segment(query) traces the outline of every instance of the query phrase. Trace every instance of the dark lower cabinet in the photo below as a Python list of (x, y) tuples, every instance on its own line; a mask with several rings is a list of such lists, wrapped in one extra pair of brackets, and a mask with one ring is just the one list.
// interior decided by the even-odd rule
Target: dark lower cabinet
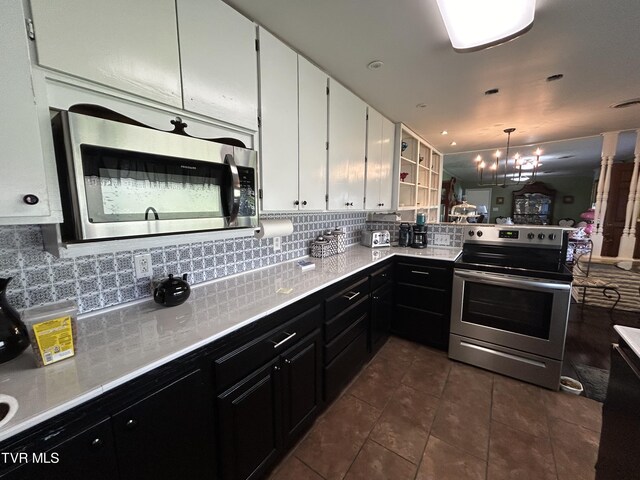
[(614, 345), (611, 352), (611, 368), (607, 394), (603, 407), (603, 417), (596, 472), (596, 480), (628, 480), (640, 478), (640, 418), (638, 414), (638, 407), (640, 403), (640, 358), (621, 340), (618, 346)]
[(261, 478), (281, 456), (286, 448), (290, 447), (311, 424), (321, 406), (321, 331), (317, 329), (272, 360), (218, 396), (217, 403), (221, 478), (225, 480), (240, 480)]
[(118, 473), (110, 418), (105, 418), (96, 424), (56, 445), (48, 451), (41, 450), (28, 452), (28, 461), (9, 473), (0, 476), (4, 480), (35, 480), (40, 478), (54, 480), (85, 480), (90, 472), (90, 478), (98, 480), (110, 480), (118, 478)]
[(380, 268), (371, 273), (370, 277), (371, 289), (371, 312), (370, 347), (372, 354), (376, 353), (386, 341), (389, 335), (391, 324), (391, 320), (394, 315), (394, 265), (393, 261), (389, 261)]
[(219, 450), (222, 479), (233, 480), (259, 478), (274, 461), (281, 447), (281, 389), (278, 385), (279, 381), (280, 359), (275, 359), (219, 396), (217, 401), (218, 413), (218, 427), (220, 434)]
[(339, 283), (329, 291), (334, 293), (325, 298), (324, 345), (324, 401), (329, 402), (334, 400), (360, 369), (369, 356), (370, 303), (370, 280), (368, 274), (357, 274)]
[(134, 404), (114, 414), (112, 419), (118, 465), (120, 466), (120, 480), (135, 480), (167, 478), (214, 478), (215, 466), (212, 459), (213, 411), (211, 400), (211, 390), (202, 371), (198, 369), (190, 373)]
[(450, 326), (451, 296), (453, 273), (453, 266), (451, 262), (413, 258), (400, 257), (397, 261), (396, 270), (395, 310), (391, 328), (392, 333), (407, 339), (444, 350), (448, 349)]
[[(215, 474), (213, 407), (213, 394), (210, 381), (201, 369), (195, 369), (155, 391), (152, 387), (141, 388), (149, 393), (138, 401), (119, 410), (99, 400), (77, 410), (68, 412), (52, 424), (51, 428), (44, 427), (17, 444), (2, 447), (0, 451), (23, 452), (28, 455), (28, 463), (0, 476), (4, 480), (22, 479), (75, 480), (95, 479), (102, 480), (156, 480), (164, 478), (186, 478), (213, 479)], [(105, 411), (102, 417), (93, 413)], [(128, 403), (119, 399), (116, 404)], [(85, 427), (74, 426), (77, 422)], [(138, 391), (134, 385), (132, 391)]]

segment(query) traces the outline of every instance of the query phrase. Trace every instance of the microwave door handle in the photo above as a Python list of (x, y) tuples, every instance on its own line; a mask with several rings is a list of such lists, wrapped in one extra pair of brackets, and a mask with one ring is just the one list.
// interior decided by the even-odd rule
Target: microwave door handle
[(237, 166), (235, 163), (233, 155), (227, 154), (224, 161), (229, 167), (231, 175), (231, 184), (226, 187), (231, 189), (232, 195), (228, 197), (229, 205), (229, 211), (228, 224), (231, 225), (236, 221), (239, 212), (240, 194), (240, 180)]

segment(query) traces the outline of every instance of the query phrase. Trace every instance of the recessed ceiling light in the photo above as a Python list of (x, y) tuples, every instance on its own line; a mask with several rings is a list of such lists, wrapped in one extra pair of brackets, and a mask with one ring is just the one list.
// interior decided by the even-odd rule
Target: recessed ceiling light
[(448, 131), (444, 130), (442, 132), (441, 130), (441, 135), (447, 135), (448, 133)]
[(449, 144), (452, 146), (456, 146), (457, 144), (457, 142), (453, 141)]
[(426, 108), (427, 106), (427, 104), (425, 103), (420, 103), (416, 105), (416, 108)]
[(563, 78), (565, 76), (562, 74), (553, 74), (555, 75), (548, 76), (546, 79), (547, 82), (550, 82), (559, 80)]
[(374, 60), (367, 65), (367, 68), (371, 70), (376, 70), (381, 68), (384, 64), (382, 61), (378, 60)]
[(498, 88), (495, 88), (487, 90), (483, 93), (486, 95), (493, 95), (499, 93), (499, 89)]
[(461, 52), (475, 51), (504, 43), (525, 33), (530, 29), (533, 23), (535, 11), (535, 0), (487, 0), (481, 1), (459, 0), (436, 0), (454, 50)]
[(640, 98), (636, 98), (624, 101), (611, 105), (610, 104), (610, 108), (617, 108), (615, 109), (624, 108), (640, 105)]

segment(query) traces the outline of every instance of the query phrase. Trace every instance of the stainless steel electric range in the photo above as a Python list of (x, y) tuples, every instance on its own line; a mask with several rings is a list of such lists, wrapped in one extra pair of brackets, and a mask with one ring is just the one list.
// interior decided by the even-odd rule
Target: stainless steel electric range
[(551, 389), (558, 389), (562, 363), (570, 303), (572, 274), (565, 264), (568, 233), (559, 228), (539, 226), (470, 226), (466, 229), (462, 255), (455, 263), (453, 284), (449, 357), (467, 363)]

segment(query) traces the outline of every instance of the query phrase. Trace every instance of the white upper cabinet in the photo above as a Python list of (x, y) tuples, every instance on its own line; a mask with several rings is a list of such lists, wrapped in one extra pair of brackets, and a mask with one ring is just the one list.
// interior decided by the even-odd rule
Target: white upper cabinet
[(392, 209), (393, 174), (394, 148), (394, 134), (395, 128), (394, 124), (369, 106), (367, 125), (367, 157), (366, 180), (366, 192), (365, 210), (388, 210)]
[[(35, 28), (38, 59), (40, 65), (146, 98), (177, 107), (182, 107), (181, 87), (175, 0), (30, 0)], [(229, 64), (234, 64), (231, 58)]]
[(184, 103), (184, 109), (257, 131), (257, 108), (258, 98), (256, 50), (255, 46), (256, 30), (254, 23), (220, 0), (177, 0), (177, 8), (180, 43), (180, 54)]
[(0, 109), (3, 113), (4, 122), (0, 132), (0, 168), (2, 172), (2, 188), (0, 188), (0, 224), (35, 223), (56, 223), (62, 220), (53, 159), (53, 147), (50, 135), (41, 135), (42, 131), (50, 129), (48, 111), (46, 107), (40, 108), (35, 101), (35, 92), (38, 88), (32, 76), (22, 3), (13, 1), (5, 3), (0, 21), (0, 28), (2, 32), (3, 52), (0, 56), (0, 83), (2, 90), (0, 97)]
[(328, 204), (329, 210), (362, 209), (364, 205), (364, 191), (366, 132), (366, 104), (354, 94), (335, 81), (330, 79), (329, 104), (329, 174), (328, 191), (329, 199)]
[(299, 209), (319, 211), (326, 209), (327, 176), (327, 93), (328, 75), (302, 57), (298, 55), (299, 118)]
[(259, 28), (260, 50), (260, 116), (261, 120), (260, 139), (260, 149), (262, 184), (262, 211), (297, 209), (298, 195), (298, 114), (297, 53), (291, 49), (264, 29)]

